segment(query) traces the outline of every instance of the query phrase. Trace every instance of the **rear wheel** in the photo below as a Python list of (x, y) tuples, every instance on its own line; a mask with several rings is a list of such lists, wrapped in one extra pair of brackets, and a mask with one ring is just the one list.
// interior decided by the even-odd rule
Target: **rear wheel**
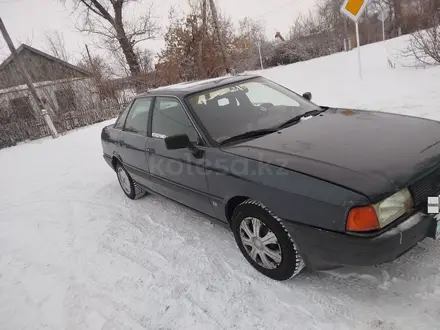
[(118, 179), (118, 180), (123, 191), (128, 198), (133, 199), (133, 200), (138, 199), (146, 195), (146, 191), (136, 183), (122, 165), (122, 164), (118, 162), (116, 166), (116, 171)]
[(289, 279), (299, 274), (305, 265), (299, 253), (298, 249), (291, 236), (283, 226), (281, 220), (277, 217), (262, 204), (252, 200), (247, 200), (239, 205), (234, 211), (232, 219), (232, 228), (236, 242), (247, 261), (256, 269), (263, 274), (275, 280), (281, 281)]

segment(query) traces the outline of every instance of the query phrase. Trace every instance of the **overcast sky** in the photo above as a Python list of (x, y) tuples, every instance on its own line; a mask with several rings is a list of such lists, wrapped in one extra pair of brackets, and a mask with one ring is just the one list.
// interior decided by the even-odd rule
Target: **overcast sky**
[[(66, 48), (73, 58), (78, 59), (86, 43), (91, 44), (91, 39), (86, 35), (75, 31), (74, 18), (64, 7), (59, 0), (0, 0), (0, 15), (17, 47), (21, 43), (27, 43), (36, 48), (47, 51), (45, 32), (58, 30), (63, 33), (66, 43)], [(278, 30), (286, 35), (292, 22), (299, 13), (305, 13), (314, 6), (316, 0), (215, 0), (218, 10), (236, 22), (245, 16), (265, 21), (267, 34), (271, 39)], [(168, 22), (167, 17), (169, 8), (173, 5), (183, 10), (187, 10), (187, 0), (143, 0), (144, 4), (154, 3), (154, 12), (158, 20), (165, 28)], [(158, 52), (164, 44), (162, 40), (144, 42), (142, 46)], [(8, 55), (8, 50), (0, 35), (0, 62)]]

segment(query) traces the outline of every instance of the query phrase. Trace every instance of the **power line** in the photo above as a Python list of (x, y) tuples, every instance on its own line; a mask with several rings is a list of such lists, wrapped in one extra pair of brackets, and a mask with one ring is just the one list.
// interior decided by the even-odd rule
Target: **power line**
[(24, 0), (2, 0), (1, 2), (0, 0), (0, 4), (13, 3), (20, 2)]
[(276, 8), (271, 10), (267, 12), (265, 12), (255, 17), (255, 18), (259, 18), (265, 16), (269, 16), (277, 12), (282, 9), (289, 7), (295, 4), (297, 4), (297, 1), (293, 0), (295, 1), (289, 1), (289, 2), (277, 7)]

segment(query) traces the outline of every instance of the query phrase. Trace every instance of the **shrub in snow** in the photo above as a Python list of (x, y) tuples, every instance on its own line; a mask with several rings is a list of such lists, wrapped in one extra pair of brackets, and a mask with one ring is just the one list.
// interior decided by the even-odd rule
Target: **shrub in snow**
[(416, 32), (412, 34), (407, 52), (407, 54), (414, 56), (415, 60), (420, 64), (424, 66), (433, 65), (440, 65), (440, 19), (437, 17), (435, 20), (435, 24), (432, 28), (425, 30)]

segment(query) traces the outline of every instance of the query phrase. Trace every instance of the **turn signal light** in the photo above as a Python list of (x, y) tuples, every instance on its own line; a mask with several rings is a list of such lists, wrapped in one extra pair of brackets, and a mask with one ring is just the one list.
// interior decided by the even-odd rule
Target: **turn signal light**
[(347, 231), (351, 231), (362, 232), (374, 230), (379, 229), (380, 227), (379, 221), (375, 210), (373, 206), (364, 206), (362, 207), (358, 207), (351, 209), (348, 215), (347, 223), (346, 227)]

